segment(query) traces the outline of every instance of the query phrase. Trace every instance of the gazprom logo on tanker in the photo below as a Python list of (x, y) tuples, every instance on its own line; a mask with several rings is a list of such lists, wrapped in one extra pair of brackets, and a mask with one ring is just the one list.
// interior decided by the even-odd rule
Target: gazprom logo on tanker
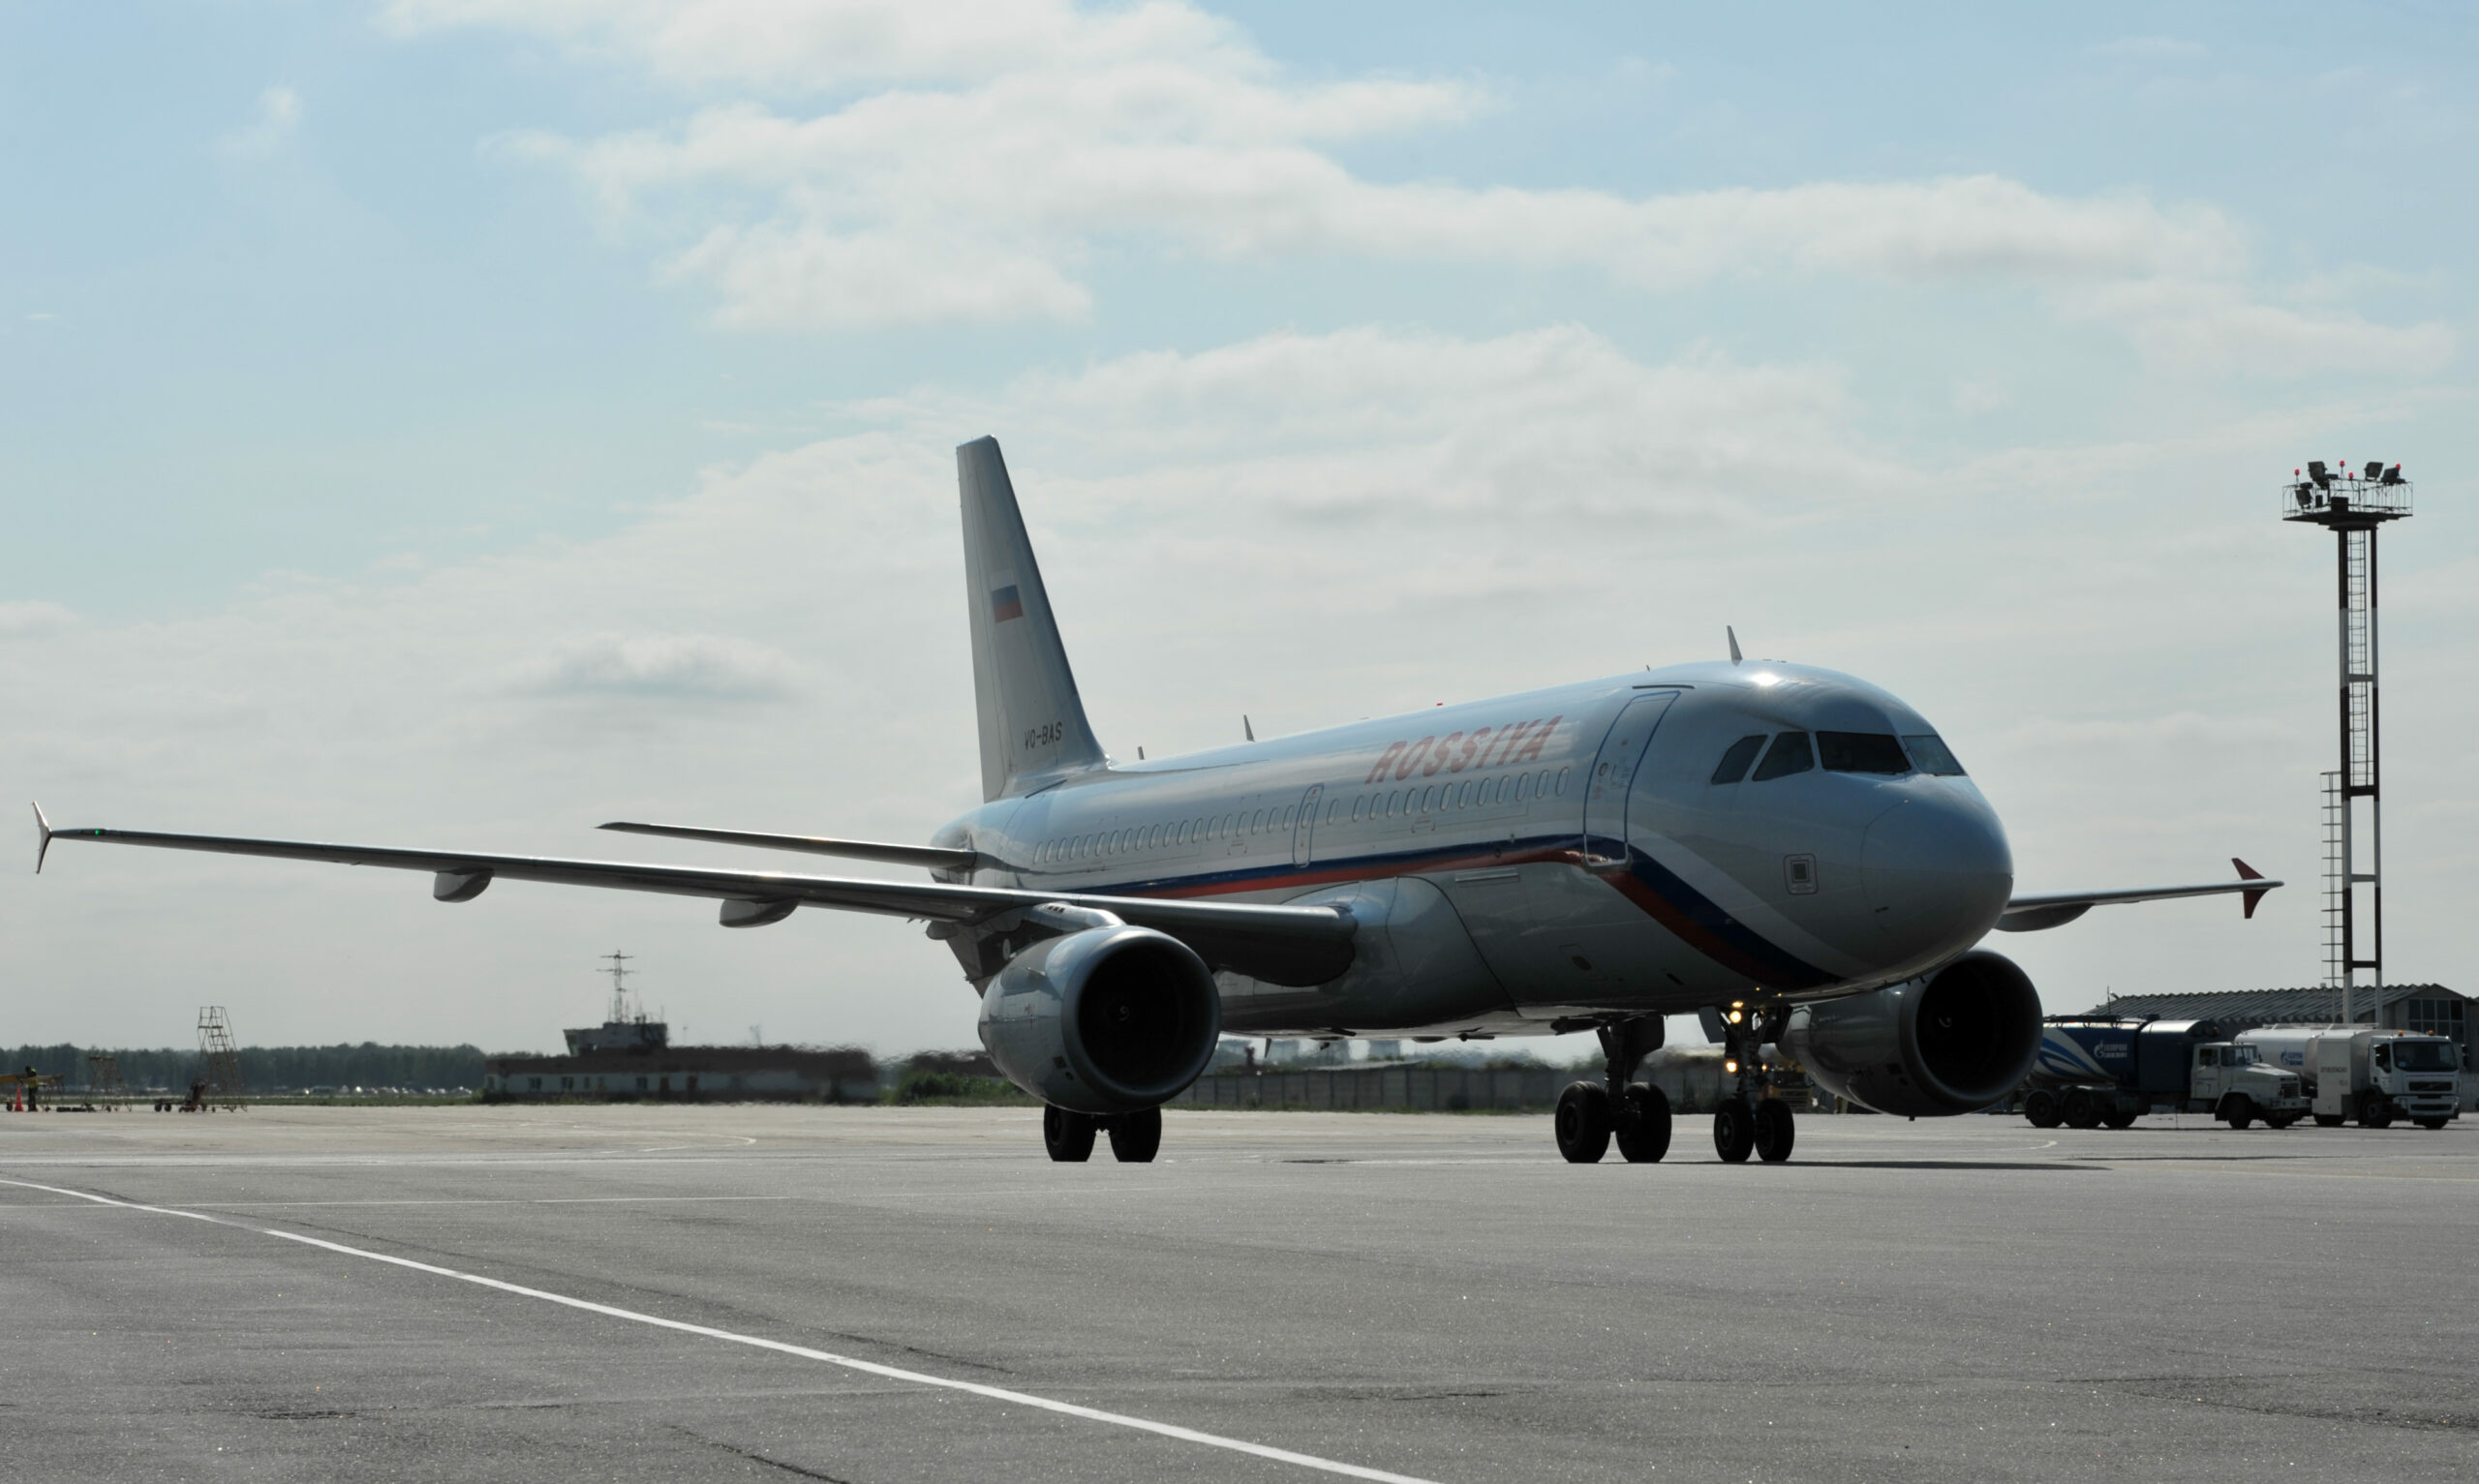
[(1390, 744), (1365, 776), (1364, 784), (1434, 775), (1442, 771), (1452, 774), (1471, 769), (1521, 763), (1539, 758), (1546, 742), (1563, 719), (1562, 713), (1550, 717), (1455, 732), (1441, 738), (1426, 735), (1416, 742), (1397, 741)]

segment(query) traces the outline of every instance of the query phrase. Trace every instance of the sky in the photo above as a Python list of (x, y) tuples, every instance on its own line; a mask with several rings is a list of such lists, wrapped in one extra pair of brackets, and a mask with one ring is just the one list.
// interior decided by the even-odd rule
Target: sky
[[(2467, 768), (2479, 653), (2473, 279), (2479, 17), (2458, 6), (1687, 7), (721, 0), (217, 0), (97, 7), (0, 4), (0, 777), (60, 823), (782, 867), (790, 858), (593, 833), (614, 817), (908, 841), (978, 802), (952, 448), (986, 433), (1004, 445), (1096, 732), (1121, 757), (1269, 735), (1722, 652), (1725, 622), (1758, 654), (1848, 670), (1894, 690), (1935, 721), (2006, 821), (2025, 892), (2218, 879), (2235, 855), (2290, 883), (2247, 923), (2226, 899), (2098, 910), (2069, 927), (1999, 939), (2062, 1012), (2121, 992), (2310, 984), (2321, 976), (2319, 773), (2334, 765), (2331, 538), (2277, 519), (2277, 486), (2309, 458), (2403, 463), (2419, 513), (2382, 537), (2388, 978), (2475, 987), (2455, 882), (2479, 869), (2479, 791)], [(253, 1045), (372, 1040), (546, 1050), (603, 1005), (596, 956), (625, 948), (680, 1040), (969, 1046), (973, 996), (918, 924), (811, 910), (765, 930), (720, 931), (708, 903), (509, 883), (449, 907), (415, 874), (70, 846), (0, 877), (0, 1041), (180, 1045), (212, 1002)]]

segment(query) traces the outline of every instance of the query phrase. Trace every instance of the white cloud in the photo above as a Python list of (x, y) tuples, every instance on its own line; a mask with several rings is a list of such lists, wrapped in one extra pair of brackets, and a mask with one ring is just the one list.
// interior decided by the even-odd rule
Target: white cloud
[(227, 134), (220, 142), (227, 153), (243, 156), (263, 155), (273, 152), (291, 138), (297, 129), (302, 115), (301, 100), (293, 88), (278, 84), (264, 89), (260, 96), (252, 122), (246, 126)]
[(629, 636), (602, 635), (560, 645), (552, 653), (521, 669), (513, 684), (517, 692), (543, 695), (605, 695), (656, 700), (749, 700), (780, 698), (792, 689), (796, 667), (780, 653), (744, 641), (713, 636)]
[[(569, 169), (618, 217), (658, 221), (694, 243), (669, 258), (670, 276), (715, 289), (721, 322), (739, 328), (805, 329), (945, 320), (1076, 319), (1092, 307), (1086, 268), (1100, 244), (1134, 238), (1212, 258), (1254, 261), (1339, 255), (1385, 261), (1591, 270), (1637, 289), (1674, 293), (1729, 275), (1841, 273), (1917, 281), (1990, 276), (2052, 287), (2154, 281), (2234, 282), (2248, 262), (2243, 233), (2210, 207), (2162, 205), (2131, 192), (2063, 197), (1998, 175), (1834, 182), (1631, 197), (1590, 189), (1528, 189), (1362, 178), (1330, 149), (1382, 133), (1466, 124), (1489, 102), (1464, 82), (1381, 78), (1296, 81), (1227, 23), (1179, 3), (1090, 12), (1035, 0), (987, 6), (693, 0), (592, 7), (567, 0), (402, 0), (388, 15), (402, 32), (486, 25), (547, 38), (574, 53), (644, 72), (713, 98), (678, 123), (582, 139), (524, 134), (506, 143)], [(802, 111), (760, 100), (825, 90), (849, 94), (840, 105)]]
[(77, 621), (77, 616), (69, 609), (59, 604), (44, 601), (0, 601), (0, 638), (47, 634), (67, 628)]
[(2153, 358), (2165, 363), (2276, 379), (2291, 379), (2322, 373), (2427, 375), (2442, 369), (2455, 355), (2459, 339), (2448, 325), (2433, 322), (2400, 326), (2378, 324), (2341, 308), (2305, 311), (2251, 299), (2233, 285), (2186, 279), (2157, 278), (2080, 287), (2060, 296), (2066, 316), (2112, 323)]

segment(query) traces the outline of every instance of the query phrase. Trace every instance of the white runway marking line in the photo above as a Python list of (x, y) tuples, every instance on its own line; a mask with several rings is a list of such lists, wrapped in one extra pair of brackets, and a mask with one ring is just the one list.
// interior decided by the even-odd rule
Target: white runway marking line
[(279, 1229), (258, 1227), (195, 1211), (150, 1205), (20, 1180), (0, 1178), (0, 1183), (109, 1206), (180, 1218), (255, 1233), (645, 1325), (822, 1362), (880, 1378), (949, 1390), (1288, 1464), (1317, 1471), (1390, 1484), (1437, 1484), (1432, 1480), (1377, 1469), (998, 1387), (935, 1376), (750, 1335), (658, 1317)]

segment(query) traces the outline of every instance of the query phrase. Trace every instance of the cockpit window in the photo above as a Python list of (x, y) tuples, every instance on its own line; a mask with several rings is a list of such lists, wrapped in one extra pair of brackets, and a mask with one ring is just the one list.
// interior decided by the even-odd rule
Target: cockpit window
[(1912, 764), (1894, 736), (1889, 734), (1821, 731), (1816, 735), (1823, 769), (1834, 772), (1895, 774), (1912, 772)]
[(1808, 771), (1815, 766), (1808, 734), (1801, 732), (1787, 732), (1779, 735), (1753, 774), (1753, 781), (1761, 782)]
[(1908, 735), (1901, 740), (1919, 771), (1928, 774), (1955, 776), (1963, 775), (1965, 771), (1948, 747), (1936, 735)]
[(1765, 742), (1765, 737), (1761, 734), (1743, 738), (1732, 743), (1724, 754), (1709, 781), (1716, 785), (1738, 783), (1743, 778)]

